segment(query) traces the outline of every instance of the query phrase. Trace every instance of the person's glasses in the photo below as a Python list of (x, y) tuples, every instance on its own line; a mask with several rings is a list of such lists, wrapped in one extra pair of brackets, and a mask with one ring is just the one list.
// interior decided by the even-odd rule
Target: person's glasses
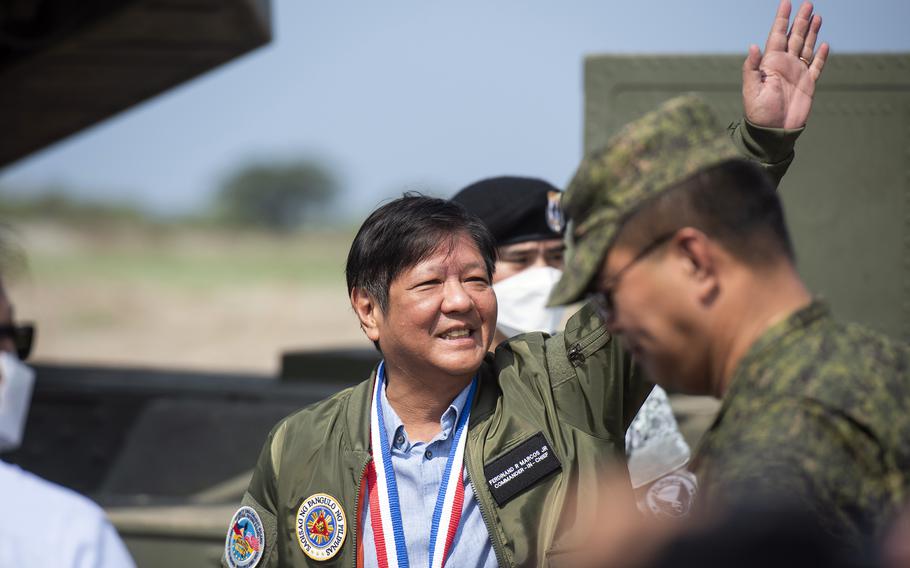
[(0, 325), (0, 338), (6, 337), (11, 338), (15, 346), (18, 358), (23, 361), (28, 357), (31, 351), (34, 337), (35, 329), (33, 324), (29, 324), (15, 325), (7, 324), (5, 325)]
[(613, 297), (613, 293), (620, 281), (623, 275), (629, 271), (632, 267), (671, 239), (676, 231), (660, 235), (643, 248), (623, 267), (618, 271), (599, 289), (589, 293), (587, 299), (597, 311), (604, 322), (611, 322), (615, 313), (615, 306)]

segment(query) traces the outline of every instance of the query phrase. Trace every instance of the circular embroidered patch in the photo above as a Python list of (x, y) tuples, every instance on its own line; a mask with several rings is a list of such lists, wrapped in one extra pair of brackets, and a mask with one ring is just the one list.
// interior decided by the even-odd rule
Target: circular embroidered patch
[(262, 557), (266, 545), (264, 527), (258, 514), (252, 507), (243, 506), (233, 515), (227, 535), (225, 545), (225, 555), (229, 568), (254, 568)]
[(693, 501), (697, 486), (696, 479), (692, 473), (684, 470), (678, 470), (654, 482), (647, 492), (645, 499), (648, 507), (655, 516), (662, 517), (682, 517), (688, 515)]
[(307, 556), (315, 560), (328, 560), (336, 555), (344, 542), (347, 530), (345, 513), (338, 501), (328, 494), (318, 493), (304, 499), (298, 511), (296, 522), (296, 533), (300, 547)]

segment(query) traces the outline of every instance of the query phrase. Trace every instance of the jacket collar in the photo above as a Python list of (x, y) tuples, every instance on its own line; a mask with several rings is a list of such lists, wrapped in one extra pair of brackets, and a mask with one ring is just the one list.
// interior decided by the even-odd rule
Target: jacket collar
[[(347, 406), (345, 410), (345, 445), (350, 451), (363, 456), (370, 456), (370, 412), (378, 365), (373, 370), (369, 379), (362, 382), (353, 388), (347, 402)], [(491, 354), (487, 354), (478, 372), (479, 383), (477, 392), (472, 406), (469, 430), (472, 430), (494, 411), (501, 392), (493, 368), (493, 359)]]

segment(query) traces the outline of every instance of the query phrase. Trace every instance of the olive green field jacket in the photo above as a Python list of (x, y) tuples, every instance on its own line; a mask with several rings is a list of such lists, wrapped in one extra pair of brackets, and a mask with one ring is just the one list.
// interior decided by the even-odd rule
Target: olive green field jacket
[[(624, 433), (652, 386), (638, 378), (630, 362), (588, 305), (571, 318), (564, 333), (551, 337), (538, 333), (526, 334), (508, 341), (486, 357), (478, 373), (479, 384), (471, 412), (465, 455), (466, 468), (500, 566), (535, 566), (550, 563), (571, 549), (579, 520), (593, 515), (599, 476), (607, 465), (624, 463)], [(371, 399), (376, 371), (368, 380), (287, 417), (272, 430), (263, 449), (242, 505), (254, 507), (265, 528), (265, 550), (258, 567), (356, 566), (363, 479), (371, 457), (369, 427)], [(483, 468), (541, 433), (558, 461), (559, 468), (499, 506), (492, 494)], [(327, 494), (339, 503), (347, 520), (346, 537), (337, 553), (328, 560), (312, 560), (302, 550), (296, 535), (297, 514), (305, 498), (318, 494)], [(561, 515), (567, 504), (574, 514)]]

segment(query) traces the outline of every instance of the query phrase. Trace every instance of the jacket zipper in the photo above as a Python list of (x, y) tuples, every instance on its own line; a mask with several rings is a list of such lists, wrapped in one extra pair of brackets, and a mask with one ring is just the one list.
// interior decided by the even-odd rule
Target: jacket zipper
[[(353, 538), (352, 542), (354, 547), (354, 552), (352, 556), (352, 568), (358, 568), (357, 563), (357, 552), (358, 548), (357, 531), (360, 521), (360, 517), (362, 513), (360, 510), (361, 496), (361, 491), (363, 487), (363, 482), (366, 472), (366, 470), (372, 458), (368, 458), (362, 467), (359, 479), (357, 484), (354, 521), (352, 524), (352, 534)], [(368, 495), (363, 497), (368, 500)]]
[(486, 497), (480, 493), (486, 488), (480, 487), (475, 481), (485, 479), (481, 476), (477, 476), (473, 466), (474, 460), (472, 452), (466, 452), (467, 463), (467, 467), (477, 503), (492, 543), (498, 566), (503, 567), (510, 566), (505, 560), (504, 544), (500, 541), (499, 534), (492, 522), (490, 515), (488, 513), (484, 499)]
[(569, 361), (573, 366), (578, 367), (584, 363), (585, 359), (585, 355), (581, 351), (581, 347), (579, 343), (574, 343), (567, 353), (567, 357)]

